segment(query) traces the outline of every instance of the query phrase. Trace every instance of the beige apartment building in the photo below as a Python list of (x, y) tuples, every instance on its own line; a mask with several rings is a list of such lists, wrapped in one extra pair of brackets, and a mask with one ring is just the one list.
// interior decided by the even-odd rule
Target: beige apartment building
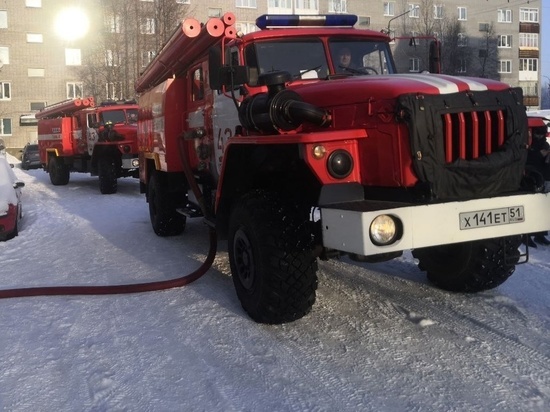
[[(262, 14), (330, 14), (347, 13), (359, 15), (357, 28), (389, 32), (392, 37), (415, 37), (415, 42), (407, 41), (408, 47), (396, 40), (394, 54), (400, 72), (418, 72), (426, 70), (425, 47), (421, 47), (426, 35), (442, 39), (445, 32), (455, 30), (456, 43), (443, 45), (443, 53), (452, 53), (453, 66), (448, 67), (452, 74), (495, 78), (523, 89), (525, 105), (532, 109), (540, 109), (540, 33), (542, 0), (519, 1), (515, 0), (412, 0), (408, 1), (352, 0), (188, 0), (0, 0), (0, 137), (10, 152), (16, 153), (28, 142), (37, 141), (37, 130), (34, 113), (47, 105), (71, 98), (100, 94), (109, 98), (133, 98), (133, 84), (140, 71), (145, 67), (160, 47), (147, 40), (148, 36), (154, 36), (161, 24), (156, 20), (169, 2), (178, 6), (178, 20), (191, 16), (204, 23), (211, 17), (220, 17), (226, 12), (233, 12), (237, 19), (237, 30), (245, 33), (256, 30), (255, 19)], [(82, 69), (101, 45), (106, 56), (94, 60), (108, 66), (116, 66), (115, 52), (105, 39), (113, 39), (126, 36), (123, 43), (140, 49), (131, 55), (132, 63), (125, 66), (126, 83), (106, 81), (98, 76), (93, 86), (82, 78)], [(140, 10), (138, 39), (128, 39), (128, 30), (118, 27), (130, 9)], [(106, 30), (110, 32), (110, 37), (101, 36)], [(131, 56), (126, 49), (125, 61)], [(69, 8), (73, 14), (65, 13)]]

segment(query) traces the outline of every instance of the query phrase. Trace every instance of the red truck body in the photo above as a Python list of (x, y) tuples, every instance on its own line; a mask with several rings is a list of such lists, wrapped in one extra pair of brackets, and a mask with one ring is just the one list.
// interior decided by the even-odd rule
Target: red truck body
[(105, 194), (115, 193), (117, 189), (117, 178), (129, 176), (138, 177), (137, 112), (137, 105), (112, 103), (95, 106), (93, 98), (67, 100), (47, 107), (37, 114), (40, 157), (44, 168), (49, 174), (53, 185), (64, 185), (68, 183), (71, 171), (89, 173), (93, 176), (99, 176), (100, 191)]
[[(433, 284), (452, 291), (476, 291), (494, 288), (509, 278), (522, 255), (518, 249), (525, 234), (550, 228), (550, 219), (543, 211), (550, 205), (547, 193), (529, 177), (525, 167), (528, 142), (528, 126), (521, 90), (497, 81), (426, 73), (396, 74), (388, 38), (382, 33), (351, 28), (354, 23), (339, 22), (337, 27), (319, 27), (341, 16), (261, 16), (256, 24), (263, 30), (239, 37), (232, 31), (233, 18), (213, 19), (198, 32), (185, 34), (186, 20), (138, 80), (139, 108), (140, 187), (148, 202), (152, 225), (156, 235), (167, 236), (183, 232), (187, 218), (202, 216), (227, 243), (234, 284), (244, 310), (256, 321), (270, 323), (288, 322), (307, 314), (315, 301), (317, 260), (347, 255), (356, 260), (370, 262), (392, 259), (410, 248)], [(353, 50), (355, 68), (341, 66), (337, 55), (343, 47)], [(288, 27), (296, 22), (304, 27)]]

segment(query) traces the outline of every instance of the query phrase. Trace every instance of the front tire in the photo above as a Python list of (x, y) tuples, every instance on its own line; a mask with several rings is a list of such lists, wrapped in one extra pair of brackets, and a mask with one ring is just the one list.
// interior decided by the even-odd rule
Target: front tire
[(70, 171), (69, 167), (65, 164), (63, 160), (54, 156), (50, 158), (48, 165), (48, 171), (50, 178), (51, 183), (56, 186), (67, 185), (69, 181), (70, 175)]
[(114, 158), (110, 157), (103, 157), (98, 160), (99, 189), (102, 194), (112, 194), (117, 192), (117, 176), (116, 163)]
[(455, 292), (477, 292), (492, 289), (504, 283), (515, 271), (515, 265), (519, 261), (520, 253), (518, 249), (521, 243), (521, 236), (510, 236), (502, 238), (490, 239), (446, 245), (417, 249), (413, 251), (413, 256), (419, 260), (418, 267), (422, 270), (427, 272), (428, 279), (439, 288)]
[(157, 235), (163, 237), (179, 235), (184, 231), (186, 223), (186, 217), (180, 214), (176, 210), (176, 202), (172, 194), (169, 193), (162, 177), (159, 173), (154, 173), (149, 180), (147, 191), (147, 196), (149, 207), (150, 220), (154, 231)]
[(313, 241), (307, 215), (297, 206), (283, 203), (275, 194), (258, 191), (246, 195), (237, 202), (232, 211), (229, 224), (228, 250), (233, 281), (239, 299), (243, 308), (254, 321), (262, 323), (275, 324), (293, 321), (302, 317), (309, 313), (316, 299), (317, 277), (317, 262), (313, 252)]

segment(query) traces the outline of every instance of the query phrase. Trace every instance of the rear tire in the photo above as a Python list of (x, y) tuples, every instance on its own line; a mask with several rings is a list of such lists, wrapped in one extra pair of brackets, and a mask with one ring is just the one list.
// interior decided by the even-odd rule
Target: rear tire
[(494, 288), (505, 282), (515, 271), (515, 265), (519, 261), (520, 253), (518, 249), (521, 243), (521, 236), (511, 236), (507, 237), (468, 242), (417, 249), (413, 251), (413, 256), (419, 260), (418, 267), (422, 270), (427, 272), (428, 279), (439, 288), (455, 292), (477, 292)]
[(50, 180), (52, 184), (56, 186), (67, 185), (69, 181), (70, 177), (70, 171), (69, 167), (65, 164), (63, 160), (54, 156), (50, 158), (48, 165), (48, 172), (50, 176)]
[(109, 156), (107, 157), (103, 157), (98, 160), (99, 189), (102, 194), (112, 194), (117, 192), (117, 176), (116, 163), (114, 158)]
[(260, 191), (256, 191), (246, 195), (237, 202), (232, 211), (229, 224), (228, 250), (233, 281), (242, 306), (252, 319), (261, 323), (276, 324), (293, 321), (302, 317), (309, 313), (316, 299), (317, 277), (317, 262), (313, 252), (313, 241), (307, 215), (295, 205), (283, 203), (277, 195)]
[(149, 180), (147, 196), (149, 207), (150, 220), (155, 234), (162, 237), (179, 235), (184, 231), (186, 223), (186, 217), (180, 214), (176, 210), (176, 201), (168, 191), (165, 184), (163, 184), (164, 179), (158, 173), (154, 173)]

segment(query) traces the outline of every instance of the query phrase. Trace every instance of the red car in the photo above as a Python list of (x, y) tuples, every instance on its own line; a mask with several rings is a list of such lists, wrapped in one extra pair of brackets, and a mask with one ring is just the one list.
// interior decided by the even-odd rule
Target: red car
[(14, 237), (18, 234), (18, 224), (22, 216), (21, 193), (21, 189), (24, 185), (24, 182), (18, 181), (10, 165), (5, 157), (0, 156), (0, 241), (8, 240)]

